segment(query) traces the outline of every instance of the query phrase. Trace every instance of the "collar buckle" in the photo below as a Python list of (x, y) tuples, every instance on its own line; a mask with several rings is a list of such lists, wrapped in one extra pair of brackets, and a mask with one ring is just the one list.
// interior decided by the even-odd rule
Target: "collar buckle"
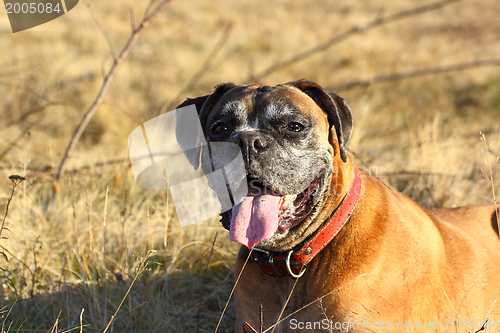
[(290, 250), (288, 253), (286, 261), (286, 267), (289, 275), (297, 279), (299, 278), (305, 273), (306, 269), (306, 265), (304, 264), (303, 263), (303, 267), (301, 270), (298, 274), (293, 273), (290, 266), (290, 259), (293, 252), (293, 250)]

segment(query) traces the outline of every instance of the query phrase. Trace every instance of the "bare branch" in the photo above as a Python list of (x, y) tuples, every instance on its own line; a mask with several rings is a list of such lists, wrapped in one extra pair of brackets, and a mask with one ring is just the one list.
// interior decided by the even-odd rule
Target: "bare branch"
[(489, 60), (480, 60), (445, 66), (440, 66), (420, 69), (415, 71), (378, 76), (372, 79), (354, 81), (330, 87), (326, 88), (331, 92), (346, 90), (357, 87), (364, 87), (379, 83), (395, 81), (422, 76), (464, 70), (479, 67), (496, 66), (500, 66), (500, 59), (493, 59)]
[(193, 75), (188, 82), (184, 88), (180, 90), (177, 94), (170, 102), (167, 107), (163, 107), (161, 111), (170, 111), (174, 104), (179, 98), (181, 96), (193, 88), (210, 69), (212, 68), (214, 60), (216, 59), (218, 54), (222, 50), (228, 39), (233, 27), (233, 23), (228, 23), (224, 28), (219, 38), (216, 43), (212, 49), (208, 54), (203, 62), (197, 71)]
[(283, 61), (279, 61), (273, 64), (266, 69), (254, 75), (248, 77), (243, 81), (248, 83), (253, 81), (258, 82), (263, 78), (268, 76), (274, 72), (292, 64), (303, 60), (315, 54), (326, 50), (333, 45), (345, 40), (353, 35), (362, 33), (372, 28), (388, 23), (407, 18), (438, 9), (450, 4), (453, 4), (462, 0), (446, 0), (429, 4), (412, 9), (401, 11), (394, 14), (383, 17), (379, 17), (366, 25), (356, 26), (345, 32), (334, 36), (322, 43), (309, 49), (294, 55), (288, 59)]
[(147, 3), (149, 4), (146, 6), (143, 18), (143, 20), (145, 20), (153, 5), (156, 0), (151, 0)]
[(2, 160), (9, 152), (12, 149), (20, 143), (22, 138), (27, 134), (29, 137), (29, 130), (34, 124), (35, 123), (30, 123), (30, 124), (26, 126), (24, 130), (13, 140), (12, 140), (2, 152), (0, 152), (0, 160)]
[(94, 21), (105, 38), (113, 58), (114, 60), (117, 57), (116, 50), (110, 37), (105, 28), (96, 14), (88, 1), (89, 0), (85, 0), (83, 1), (87, 9), (91, 15)]
[(143, 31), (165, 8), (169, 4), (171, 0), (164, 0), (146, 17), (143, 20), (137, 28), (132, 33), (128, 41), (114, 62), (105, 78), (98, 94), (92, 105), (85, 114), (80, 124), (76, 129), (60, 163), (58, 173), (56, 179), (58, 180), (62, 178), (64, 174), (67, 162), (71, 155), (82, 134), (93, 116), (101, 104), (119, 66), (129, 54), (133, 46)]
[(27, 111), (22, 114), (16, 119), (11, 121), (6, 124), (0, 126), (0, 130), (4, 129), (23, 122), (24, 121), (30, 116), (37, 113), (42, 112), (48, 108), (55, 105), (59, 104), (63, 104), (61, 103), (51, 103), (49, 104), (48, 104), (37, 106)]
[(132, 7), (130, 10), (131, 20), (131, 26), (133, 32), (136, 28), (136, 24), (135, 11)]

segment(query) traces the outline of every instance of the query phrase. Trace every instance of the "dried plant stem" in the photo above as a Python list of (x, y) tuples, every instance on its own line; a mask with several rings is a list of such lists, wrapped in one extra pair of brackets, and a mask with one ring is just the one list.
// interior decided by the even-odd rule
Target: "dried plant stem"
[(172, 110), (171, 109), (174, 105), (181, 96), (192, 89), (201, 79), (212, 67), (213, 63), (217, 56), (221, 51), (228, 40), (233, 27), (233, 23), (228, 23), (223, 29), (222, 33), (216, 43), (212, 49), (207, 55), (205, 59), (201, 65), (198, 69), (189, 80), (185, 87), (180, 90), (171, 101), (162, 108), (161, 113)]
[(4, 326), (5, 328), (5, 324), (13, 308), (16, 304), (19, 298), (20, 297), (16, 298), (13, 304), (12, 305), (9, 309), (6, 315), (3, 315), (3, 319), (1, 328), (1, 332), (5, 332), (9, 332), (10, 326), (13, 323), (12, 320), (7, 331), (5, 331)]
[(146, 252), (153, 249), (151, 244), (150, 219), (150, 207), (149, 200), (146, 200), (146, 207), (147, 225), (147, 233), (146, 248)]
[(387, 75), (383, 75), (370, 79), (353, 81), (327, 88), (329, 91), (336, 92), (357, 87), (365, 87), (380, 83), (396, 81), (428, 75), (445, 73), (448, 72), (465, 70), (473, 68), (482, 67), (500, 66), (500, 59), (492, 59), (490, 60), (479, 60), (470, 62), (466, 62), (453, 65), (443, 66), (439, 66), (421, 69), (409, 72), (399, 73), (395, 73)]
[(108, 187), (106, 187), (105, 202), (104, 212), (103, 221), (103, 245), (102, 249), (103, 253), (103, 260), (104, 274), (105, 279), (106, 277), (107, 272), (106, 265), (106, 246), (107, 220), (106, 222), (107, 216), (108, 194)]
[(164, 160), (161, 160), (162, 166), (163, 175), (165, 183), (166, 188), (165, 209), (165, 224), (164, 241), (163, 243), (165, 251), (167, 250), (168, 240), (169, 217), (169, 189), (167, 181), (167, 177), (165, 165)]
[(94, 21), (105, 38), (109, 48), (112, 56), (114, 60), (117, 58), (116, 50), (110, 37), (99, 18), (94, 11), (90, 4), (87, 0), (83, 1), (87, 9), (92, 17)]
[(34, 123), (30, 123), (15, 139), (10, 142), (7, 146), (0, 154), (0, 160), (2, 160), (10, 151), (12, 149), (18, 145), (20, 145), (19, 144), (24, 136), (28, 135), (29, 137), (29, 132), (30, 128), (34, 125)]
[(80, 314), (79, 321), (80, 319), (80, 333), (83, 333), (83, 314), (85, 309), (83, 307), (82, 310)]
[(218, 233), (216, 232), (215, 236), (214, 237), (209, 255), (206, 266), (204, 271), (202, 285), (200, 296), (200, 303), (198, 307), (197, 314), (197, 332), (199, 332), (199, 325), (200, 313), (201, 307), (203, 303), (203, 298), (204, 290), (205, 286), (206, 274), (208, 270), (210, 262), (213, 252)]
[(143, 19), (139, 26), (133, 31), (128, 41), (116, 59), (105, 77), (100, 90), (92, 105), (86, 113), (75, 131), (72, 137), (60, 163), (56, 179), (60, 180), (64, 175), (67, 163), (73, 152), (82, 134), (99, 107), (102, 103), (112, 81), (120, 64), (124, 61), (132, 49), (133, 46), (143, 32), (165, 8), (169, 4), (171, 0), (163, 0), (156, 8), (153, 12)]
[(145, 262), (146, 258), (139, 268), (126, 293), (122, 299), (114, 314), (112, 316), (103, 332), (104, 333), (106, 333), (109, 328), (111, 325), (118, 312), (122, 306), (125, 300), (129, 294), (133, 286), (139, 275), (145, 268)]
[(231, 298), (237, 285), (242, 274), (245, 268), (253, 250), (254, 249), (251, 249), (245, 261), (237, 278), (233, 287), (226, 303), (222, 312), (214, 333), (217, 333), (228, 305)]
[(264, 331), (263, 333), (265, 333), (272, 329), (295, 314), (312, 305), (320, 301), (324, 298), (336, 292), (353, 283), (359, 279), (359, 278), (372, 276), (365, 273), (363, 273), (350, 281), (339, 287), (333, 290), (311, 302), (298, 309), (287, 316), (281, 319), (275, 324)]
[(305, 59), (315, 54), (326, 50), (333, 45), (343, 41), (352, 36), (358, 34), (365, 32), (368, 30), (381, 25), (410, 17), (441, 8), (444, 6), (461, 1), (462, 0), (446, 0), (425, 5), (415, 8), (398, 12), (394, 14), (383, 17), (379, 17), (364, 26), (362, 25), (356, 26), (345, 32), (334, 36), (322, 43), (304, 51), (294, 55), (286, 60), (275, 63), (266, 69), (254, 75), (250, 75), (244, 82), (258, 82), (263, 78), (268, 76), (274, 72), (288, 66)]
[[(493, 172), (493, 168), (488, 157), (488, 152), (489, 154), (490, 150), (485, 137), (484, 133), (480, 132), (481, 137), (481, 141), (483, 142), (485, 148), (483, 151), (484, 160), (488, 168), (488, 172), (489, 172), (488, 178), (487, 178), (491, 185), (492, 193), (493, 197), (493, 201), (496, 206), (496, 212), (497, 226), (499, 235), (500, 237), (500, 208), (496, 205), (498, 205), (496, 197), (496, 192), (494, 182)], [(498, 156), (496, 157), (495, 166), (496, 166), (498, 162), (499, 158)]]
[[(106, 239), (107, 227), (106, 220), (107, 216), (108, 194), (108, 187), (106, 187), (105, 204), (104, 208), (103, 227), (103, 239), (102, 250), (103, 256), (102, 261), (104, 272), (103, 277), (104, 275), (104, 281), (108, 280), (107, 279), (107, 275), (106, 254)], [(107, 309), (108, 293), (107, 282), (105, 285), (105, 292), (104, 313), (104, 317), (106, 320), (107, 316)]]
[(10, 178), (12, 182), (12, 189), (10, 198), (8, 200), (6, 207), (5, 214), (2, 221), (0, 228), (0, 238), (1, 240), (1, 236), (4, 229), (6, 219), (8, 215), (8, 213), (9, 207), (15, 191), (16, 186), (20, 184), (21, 182), (25, 180), (25, 177), (24, 177), (17, 175), (12, 175), (8, 177)]
[(285, 309), (288, 304), (294, 290), (299, 278), (296, 278), (294, 284), (292, 288), (284, 305), (283, 306), (282, 310), (275, 324), (274, 326), (273, 324), (273, 328), (271, 331), (271, 333), (273, 333), (277, 326), (280, 321), (281, 318)]

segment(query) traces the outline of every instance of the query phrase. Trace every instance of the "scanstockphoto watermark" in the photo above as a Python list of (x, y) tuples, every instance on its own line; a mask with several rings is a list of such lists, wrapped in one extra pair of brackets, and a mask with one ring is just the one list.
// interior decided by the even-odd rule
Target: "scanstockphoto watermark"
[(413, 330), (420, 330), (424, 327), (422, 322), (401, 322), (393, 323), (389, 321), (376, 321), (372, 322), (365, 319), (350, 319), (347, 321), (342, 322), (325, 319), (318, 321), (299, 321), (295, 319), (290, 319), (290, 329), (299, 331), (308, 330), (314, 331), (317, 330), (338, 330), (345, 331), (362, 329), (369, 330), (389, 330), (393, 329), (406, 330), (412, 329)]
[(474, 330), (472, 331), (486, 330), (491, 328), (498, 329), (499, 325), (497, 320), (491, 321), (488, 319), (467, 319), (462, 318), (458, 319), (441, 319), (422, 321), (400, 321), (396, 322), (390, 321), (372, 321), (365, 319), (351, 319), (342, 322), (325, 319), (318, 321), (299, 321), (296, 319), (291, 319), (289, 323), (292, 330), (297, 330), (302, 332), (305, 330), (317, 331), (318, 330), (336, 330), (345, 331), (362, 329), (371, 331), (378, 330), (427, 330), (451, 330), (455, 331), (459, 329), (464, 330)]

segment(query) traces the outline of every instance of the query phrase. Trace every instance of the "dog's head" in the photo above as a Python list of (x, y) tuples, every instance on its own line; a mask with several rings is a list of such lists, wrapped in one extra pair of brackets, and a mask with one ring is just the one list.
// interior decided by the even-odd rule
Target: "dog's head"
[[(221, 214), (223, 225), (230, 230), (230, 238), (250, 248), (257, 244), (261, 248), (277, 251), (286, 250), (299, 243), (322, 224), (321, 218), (327, 202), (335, 202), (346, 191), (342, 186), (345, 182), (345, 166), (350, 165), (349, 157), (345, 146), (351, 134), (352, 126), (352, 114), (344, 99), (328, 92), (315, 83), (305, 80), (300, 80), (271, 87), (254, 85), (247, 86), (225, 83), (215, 86), (209, 95), (185, 101), (178, 108), (194, 104), (198, 110), (199, 118), (207, 143), (226, 142), (238, 145), (241, 149), (247, 178), (239, 180), (248, 184), (248, 193), (241, 198), (230, 211)], [(227, 160), (224, 150), (213, 150), (209, 156), (201, 159), (202, 168), (208, 170), (222, 168)], [(186, 156), (196, 169), (199, 164), (201, 150), (191, 150)], [(187, 146), (195, 146), (191, 142)]]

